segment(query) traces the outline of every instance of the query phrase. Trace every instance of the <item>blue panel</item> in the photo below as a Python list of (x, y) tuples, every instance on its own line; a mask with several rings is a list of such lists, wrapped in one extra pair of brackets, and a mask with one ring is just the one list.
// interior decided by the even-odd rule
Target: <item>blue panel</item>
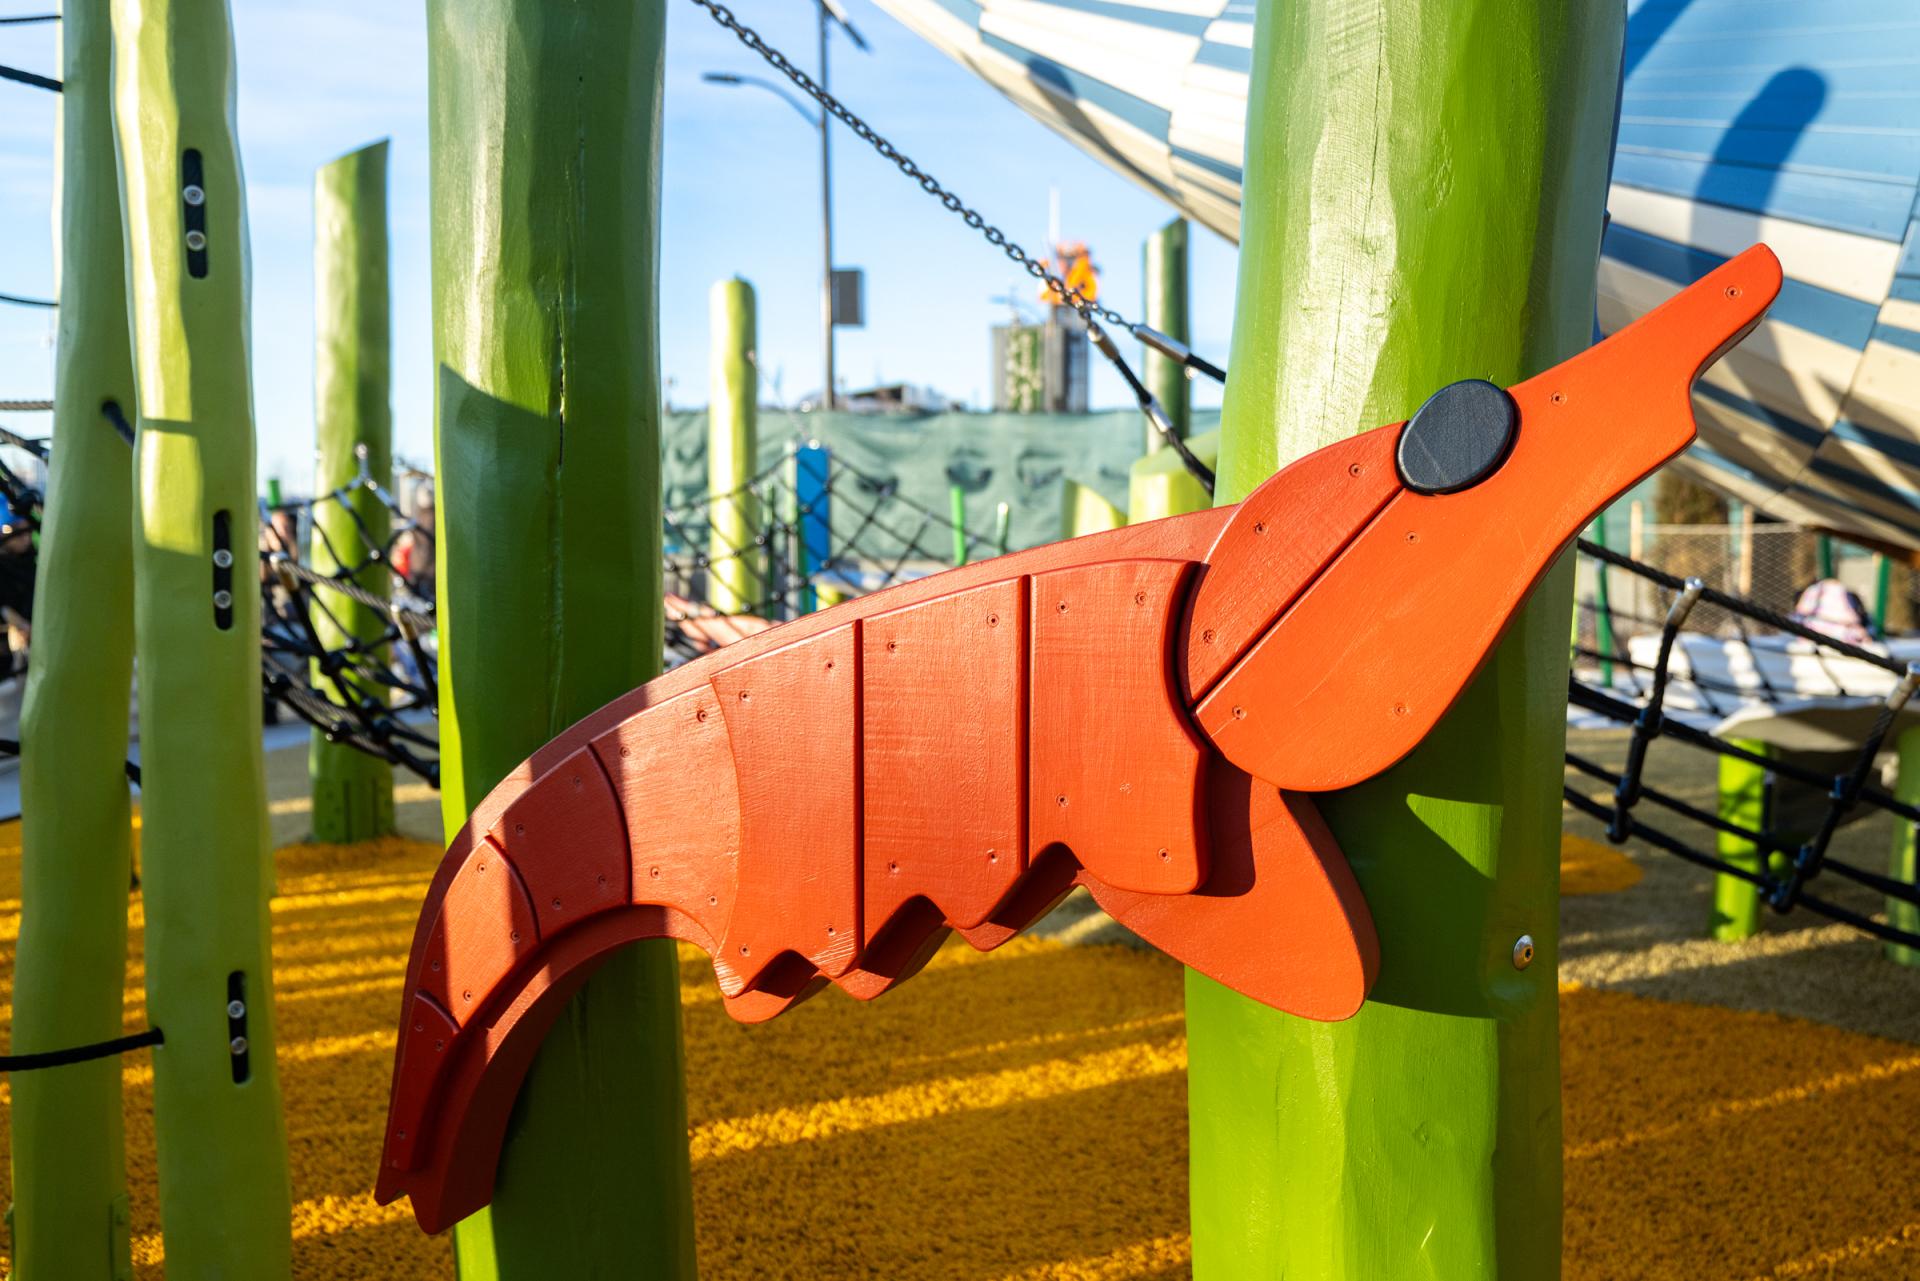
[(1168, 136), (1171, 114), (1170, 110), (1127, 93), (1075, 69), (1069, 68), (990, 33), (982, 32), (981, 38), (984, 45), (1024, 64), (1035, 82), (1062, 97), (1095, 105), (1141, 130), (1163, 144)]
[[(1774, 129), (1655, 121), (1629, 113), (1622, 116), (1619, 145), (1637, 153), (1763, 168), (1784, 168), (1797, 173), (1887, 179), (1911, 185), (1920, 174), (1920, 132), (1866, 133), (1815, 128), (1796, 133)], [(1920, 117), (1920, 98), (1915, 98), (1916, 117)]]
[(1861, 25), (1804, 22), (1791, 28), (1776, 24), (1771, 30), (1751, 30), (1723, 36), (1695, 36), (1677, 27), (1649, 47), (1634, 43), (1628, 51), (1634, 77), (1655, 71), (1669, 71), (1731, 63), (1784, 67), (1802, 66), (1818, 71), (1824, 66), (1864, 60), (1883, 62), (1920, 62), (1920, 23), (1910, 14), (1905, 22)]
[(1898, 463), (1920, 468), (1920, 443), (1909, 438), (1865, 427), (1843, 418), (1835, 423), (1831, 433), (1834, 437), (1844, 440), (1868, 450), (1883, 454)]
[(1891, 484), (1881, 479), (1856, 470), (1834, 460), (1816, 456), (1807, 467), (1810, 472), (1888, 504), (1907, 508), (1911, 511), (1920, 512), (1920, 492)]
[[(1878, 318), (1878, 306), (1788, 278), (1768, 317), (1858, 350), (1863, 349)], [(1684, 286), (1727, 261), (1723, 256), (1686, 246), (1622, 226), (1617, 222), (1609, 224), (1603, 244), (1603, 256)]]
[(817, 602), (811, 576), (827, 567), (832, 560), (830, 460), (828, 450), (816, 443), (809, 443), (795, 451), (795, 494), (804, 563), (802, 570), (802, 612), (812, 612)]
[(1208, 41), (1202, 44), (1194, 58), (1197, 64), (1221, 68), (1250, 75), (1252, 53), (1251, 49), (1229, 44)]
[(961, 21), (977, 29), (982, 6), (972, 0), (933, 0), (933, 2)]
[(1825, 434), (1817, 427), (1717, 385), (1704, 383), (1695, 384), (1695, 395), (1714, 402), (1757, 421), (1761, 425), (1807, 449), (1817, 449)]
[[(1901, 278), (1911, 278), (1920, 277), (1920, 218), (1910, 221), (1906, 235), (1902, 243), (1902, 250), (1896, 265), (1896, 291), (1901, 285)], [(1920, 297), (1907, 300), (1920, 301)]]
[(1614, 181), (1641, 188), (1801, 222), (1897, 242), (1905, 235), (1915, 194), (1915, 185), (1816, 176), (1652, 156), (1623, 150), (1615, 158)]
[(1798, 59), (1787, 69), (1781, 62), (1752, 62), (1724, 51), (1721, 57), (1703, 66), (1637, 71), (1626, 83), (1623, 94), (1629, 105), (1651, 98), (1663, 98), (1670, 107), (1705, 101), (1721, 104), (1720, 118), (1731, 120), (1741, 106), (1763, 93), (1788, 69), (1807, 69), (1824, 82), (1821, 94), (1825, 104), (1846, 102), (1851, 112), (1871, 107), (1868, 98), (1892, 98), (1880, 106), (1891, 119), (1900, 115), (1902, 102), (1915, 96), (1916, 61), (1908, 58), (1879, 59), (1861, 58), (1810, 65)]
[(1912, 352), (1920, 353), (1920, 332), (1884, 322), (1877, 325), (1872, 334), (1872, 339)]
[(1113, 19), (1132, 25), (1171, 31), (1192, 36), (1202, 36), (1213, 20), (1210, 16), (1171, 12), (1142, 5), (1114, 3), (1109, 0), (1041, 0), (1047, 6)]
[(1183, 147), (1175, 146), (1170, 149), (1172, 155), (1195, 166), (1216, 174), (1236, 185), (1242, 184), (1244, 171), (1240, 167)]

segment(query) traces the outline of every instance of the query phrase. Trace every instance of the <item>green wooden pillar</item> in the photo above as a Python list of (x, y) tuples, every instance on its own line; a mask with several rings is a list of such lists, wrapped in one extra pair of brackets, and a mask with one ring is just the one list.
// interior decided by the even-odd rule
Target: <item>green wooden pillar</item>
[[(316, 497), (353, 483), (363, 469), (384, 487), (391, 478), (390, 315), (386, 186), (389, 144), (384, 140), (339, 157), (318, 170), (315, 192), (316, 394)], [(394, 831), (392, 764), (343, 743), (330, 743), (316, 730), (311, 739), (309, 761), (314, 839), (333, 843), (367, 840)], [(361, 561), (368, 537), (383, 545), (390, 528), (390, 512), (374, 492), (356, 487), (345, 505), (326, 501), (315, 505), (308, 557), (315, 571), (329, 575)], [(373, 640), (384, 634), (388, 621), (383, 612), (340, 595), (323, 593), (327, 612), (317, 612), (316, 626), (329, 649), (348, 639)], [(382, 599), (389, 593), (390, 571), (384, 560), (366, 564), (354, 578), (360, 587)], [(316, 662), (312, 676), (316, 690), (328, 691), (330, 678)]]
[(966, 496), (964, 489), (958, 485), (950, 485), (950, 500), (951, 560), (954, 567), (961, 567), (968, 563), (968, 546)]
[[(1920, 729), (1909, 729), (1899, 735), (1897, 742), (1898, 769), (1895, 787), (1896, 798), (1910, 805), (1920, 805)], [(1896, 820), (1890, 871), (1892, 877), (1909, 885), (1920, 883), (1920, 831), (1914, 824)], [(1920, 934), (1920, 906), (1889, 897), (1887, 905), (1889, 923), (1902, 930)], [(1903, 965), (1920, 966), (1920, 949), (1888, 942), (1886, 948), (1888, 959)]]
[[(1763, 834), (1771, 831), (1769, 768), (1764, 765), (1722, 754), (1719, 758), (1717, 814), (1723, 820)], [(1747, 939), (1759, 931), (1762, 903), (1757, 885), (1733, 875), (1721, 874), (1716, 876), (1709, 936), (1722, 942)], [(1765, 868), (1766, 857), (1753, 842), (1729, 833), (1717, 832), (1715, 849), (1719, 857), (1735, 866), (1757, 873)], [(1770, 751), (1767, 744), (1753, 740), (1730, 740), (1731, 745), (1764, 756)]]
[[(1189, 224), (1185, 218), (1176, 218), (1151, 233), (1144, 247), (1144, 324), (1185, 344), (1191, 341), (1189, 311)], [(1144, 383), (1156, 396), (1178, 435), (1184, 438), (1189, 435), (1191, 418), (1190, 382), (1184, 365), (1149, 347), (1144, 350)], [(1151, 453), (1166, 444), (1150, 422), (1146, 426), (1146, 452)]]
[[(1559, 1275), (1561, 1122), (1557, 1050), (1557, 872), (1571, 563), (1552, 570), (1459, 703), (1408, 760), (1368, 784), (1323, 798), (1323, 811), (1359, 877), (1381, 937), (1381, 972), (1368, 1004), (1347, 1023), (1320, 1024), (1276, 1013), (1191, 972), (1187, 984), (1194, 1275), (1201, 1281), (1464, 1278), (1534, 1281)], [(1263, 0), (1256, 16), (1237, 308), (1223, 425), (1219, 502), (1237, 501), (1284, 462), (1359, 430), (1406, 417), (1436, 388), (1466, 376), (1514, 383), (1587, 346), (1626, 14), (1618, 0), (1564, 6), (1556, 0)], [(1516, 963), (1521, 936), (1533, 939), (1531, 965)]]
[[(52, 466), (38, 550), (33, 616), (34, 646), (21, 719), (22, 911), (15, 957), (11, 1052), (41, 1052), (119, 1037), (122, 1031), (130, 851), (130, 801), (124, 772), (133, 656), (130, 452), (102, 409), (110, 401), (131, 419), (136, 415), (112, 116), (111, 41), (107, 0), (67, 0), (61, 34), (64, 90), (57, 109), (57, 247), (59, 311)], [(110, 1058), (11, 1077), (12, 1263), (20, 1281), (115, 1281), (132, 1276), (122, 1125), (121, 1062)]]
[(135, 629), (142, 756), (142, 869), (148, 1014), (167, 1039), (152, 1054), (160, 1200), (168, 1273), (184, 1277), (282, 1277), (290, 1267), (290, 1187), (276, 1067), (267, 896), (267, 834), (262, 756), (261, 609), (256, 548), (255, 447), (248, 354), (248, 252), (244, 189), (235, 137), (233, 43), (227, 0), (113, 0), (116, 111), (139, 409), (133, 483)]
[(716, 282), (710, 293), (710, 391), (708, 429), (708, 470), (710, 505), (708, 601), (719, 613), (732, 615), (758, 612), (766, 595), (764, 550), (754, 543), (760, 530), (760, 504), (750, 485), (756, 472), (757, 428), (756, 299), (752, 284), (738, 277)]
[[(429, 0), (432, 287), (438, 384), (436, 433), (443, 816), (449, 831), (463, 824), (473, 804), (555, 733), (658, 672), (662, 639), (659, 359), (657, 309), (660, 102), (665, 14), (660, 1)], [(454, 1228), (461, 1278), (641, 1277), (669, 1281), (695, 1274), (677, 974), (673, 944), (658, 940), (621, 951), (597, 971), (554, 1026), (523, 1084), (505, 1140), (492, 1206)]]

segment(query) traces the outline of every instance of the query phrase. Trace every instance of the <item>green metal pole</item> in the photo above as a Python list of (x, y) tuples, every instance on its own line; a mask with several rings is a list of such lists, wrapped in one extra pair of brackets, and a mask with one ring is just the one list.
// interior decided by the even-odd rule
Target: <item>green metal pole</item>
[[(136, 418), (112, 115), (111, 38), (107, 0), (67, 0), (61, 34), (64, 90), (57, 109), (57, 247), (59, 314), (51, 470), (39, 543), (33, 614), (34, 646), (21, 714), (22, 902), (12, 1006), (12, 1053), (40, 1052), (114, 1038), (122, 1033), (131, 824), (125, 761), (133, 656), (130, 453), (102, 410), (108, 403)], [(111, 1058), (11, 1077), (12, 1261), (20, 1281), (115, 1281), (132, 1276), (119, 1059)]]
[[(1189, 223), (1183, 218), (1174, 219), (1156, 230), (1147, 239), (1144, 250), (1145, 324), (1183, 343), (1190, 343), (1188, 266), (1189, 262)], [(1148, 347), (1144, 359), (1145, 384), (1156, 395), (1178, 435), (1185, 439), (1190, 433), (1191, 411), (1190, 383), (1185, 366)], [(1146, 425), (1145, 451), (1150, 454), (1166, 444), (1150, 422)]]
[(756, 469), (757, 431), (756, 299), (752, 284), (738, 277), (716, 282), (710, 293), (710, 381), (708, 463), (710, 510), (708, 601), (719, 613), (731, 615), (757, 611), (765, 592), (763, 558), (754, 541), (760, 526), (759, 502), (750, 485)]
[(954, 567), (961, 567), (968, 563), (966, 500), (965, 492), (959, 485), (950, 485), (950, 520), (952, 544), (951, 557)]
[[(1771, 831), (1769, 771), (1766, 766), (1730, 756), (1719, 756), (1717, 813), (1722, 820), (1765, 834)], [(1713, 910), (1709, 933), (1714, 940), (1735, 941), (1749, 938), (1758, 932), (1762, 906), (1758, 887), (1747, 880), (1723, 873), (1715, 877)], [(1716, 834), (1717, 855), (1730, 864), (1756, 873), (1764, 869), (1766, 861), (1759, 848), (1747, 839), (1723, 831)], [(1767, 744), (1753, 740), (1730, 740), (1732, 745), (1763, 756), (1770, 752)]]
[[(319, 169), (315, 189), (316, 378), (317, 498), (353, 484), (363, 469), (384, 487), (391, 478), (390, 323), (386, 186), (389, 144), (384, 140), (340, 157)], [(371, 839), (394, 831), (392, 764), (343, 743), (331, 743), (316, 729), (309, 750), (313, 837), (322, 842), (351, 842)], [(316, 503), (308, 559), (317, 573), (332, 574), (362, 561), (368, 537), (383, 546), (390, 529), (390, 512), (375, 492), (356, 486), (344, 503)], [(378, 640), (389, 622), (381, 611), (334, 593), (314, 621), (322, 642), (331, 649), (348, 640)], [(366, 563), (353, 580), (376, 598), (388, 596), (390, 572), (384, 559)], [(331, 691), (331, 677), (315, 662), (312, 677), (316, 691)], [(332, 691), (339, 701), (352, 697), (343, 691)]]
[(277, 478), (269, 478), (267, 485), (267, 495), (269, 507), (277, 509), (282, 505), (281, 481)]
[[(665, 29), (663, 4), (612, 0), (428, 0), (433, 313), (439, 381), (436, 432), (443, 816), (449, 832), (465, 822), (470, 806), (555, 733), (658, 672), (662, 635), (659, 354), (657, 308), (660, 99)], [(659, 940), (620, 951), (598, 970), (557, 1021), (522, 1086), (504, 1144), (492, 1206), (454, 1228), (456, 1261), (463, 1280), (635, 1276), (671, 1281), (695, 1275), (677, 966), (672, 943)]]
[(1884, 553), (1874, 555), (1875, 580), (1872, 619), (1875, 632), (1886, 634), (1891, 582), (1891, 561)]
[(1826, 535), (1818, 535), (1816, 542), (1816, 557), (1818, 578), (1824, 580), (1834, 577), (1835, 558), (1832, 538)]
[[(1895, 791), (1897, 799), (1909, 805), (1920, 805), (1920, 729), (1910, 729), (1900, 734), (1896, 742), (1898, 763)], [(1908, 885), (1920, 884), (1920, 825), (1897, 821), (1890, 865), (1890, 876)], [(1913, 933), (1920, 933), (1920, 906), (1890, 897), (1887, 901), (1888, 922), (1895, 927)], [(1920, 949), (1890, 942), (1885, 946), (1888, 958), (1898, 964), (1920, 967)]]
[[(1381, 937), (1381, 971), (1368, 1004), (1347, 1023), (1320, 1024), (1279, 1014), (1190, 971), (1187, 986), (1194, 1277), (1201, 1281), (1462, 1278), (1537, 1281), (1558, 1276), (1561, 1250), (1561, 1126), (1557, 1033), (1557, 876), (1571, 563), (1553, 570), (1459, 703), (1408, 760), (1366, 785), (1322, 798), (1323, 810), (1363, 888)], [(1405, 417), (1439, 386), (1467, 376), (1515, 382), (1587, 346), (1624, 32), (1624, 5), (1533, 0), (1262, 0), (1256, 17), (1237, 306), (1217, 500), (1234, 502), (1287, 461), (1358, 430)], [(1520, 965), (1521, 937), (1533, 943), (1532, 963)]]
[[(1609, 567), (1603, 562), (1595, 562), (1596, 646), (1604, 656), (1599, 663), (1603, 687), (1611, 688), (1613, 680), (1613, 664), (1611, 658), (1615, 645), (1610, 608)], [(1607, 512), (1603, 510), (1596, 516), (1592, 529), (1595, 544), (1603, 548), (1608, 548)]]
[(269, 870), (262, 743), (260, 592), (255, 566), (257, 484), (248, 351), (248, 250), (244, 189), (235, 135), (233, 43), (227, 0), (113, 0), (116, 107), (139, 409), (133, 487), (135, 628), (142, 755), (142, 842), (147, 1010), (167, 1039), (152, 1055), (162, 1229), (170, 1276), (283, 1278), (290, 1268), (290, 1175), (276, 1066), (266, 875)]

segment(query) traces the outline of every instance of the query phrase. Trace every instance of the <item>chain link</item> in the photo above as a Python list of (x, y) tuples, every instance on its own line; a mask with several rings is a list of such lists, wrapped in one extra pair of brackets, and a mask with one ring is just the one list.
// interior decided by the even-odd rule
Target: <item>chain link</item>
[(740, 22), (721, 0), (691, 0), (708, 11), (714, 20), (821, 106), (824, 112), (841, 121), (859, 138), (907, 176), (1030, 275), (1044, 284), (1089, 322), (1104, 321), (1124, 330), (1133, 328), (1122, 314), (1088, 299), (1048, 268), (1044, 260), (1035, 258), (908, 157), (792, 63), (783, 53), (765, 43), (756, 31)]

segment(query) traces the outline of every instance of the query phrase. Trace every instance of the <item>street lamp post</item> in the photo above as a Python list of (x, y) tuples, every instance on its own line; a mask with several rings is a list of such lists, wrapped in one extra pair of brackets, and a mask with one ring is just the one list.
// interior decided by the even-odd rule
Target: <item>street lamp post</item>
[[(809, 124), (819, 129), (822, 225), (821, 319), (824, 374), (823, 403), (828, 410), (837, 407), (833, 305), (833, 248), (830, 147), (831, 119), (823, 108), (813, 111), (775, 82), (758, 77), (708, 71), (701, 79), (719, 85), (761, 87), (779, 96), (796, 109)], [(870, 47), (849, 20), (837, 0), (816, 0), (818, 19), (819, 74), (817, 83), (823, 93), (829, 92), (829, 44), (830, 24), (839, 24), (857, 48), (865, 52)]]

